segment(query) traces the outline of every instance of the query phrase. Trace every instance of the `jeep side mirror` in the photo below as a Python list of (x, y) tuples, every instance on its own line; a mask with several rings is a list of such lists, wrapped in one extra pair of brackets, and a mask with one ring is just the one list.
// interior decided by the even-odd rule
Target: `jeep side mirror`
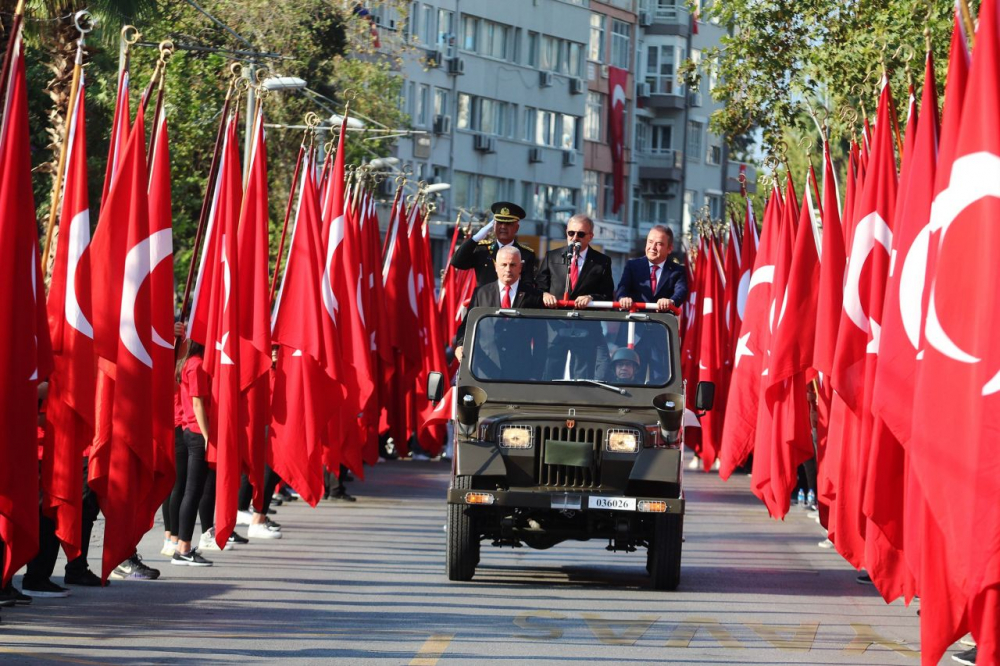
[(711, 410), (714, 404), (715, 384), (709, 381), (700, 381), (697, 386), (695, 402), (695, 406), (698, 411), (703, 412)]
[(444, 376), (441, 372), (433, 371), (428, 374), (427, 381), (427, 396), (429, 401), (435, 404), (439, 402), (443, 396), (444, 386)]

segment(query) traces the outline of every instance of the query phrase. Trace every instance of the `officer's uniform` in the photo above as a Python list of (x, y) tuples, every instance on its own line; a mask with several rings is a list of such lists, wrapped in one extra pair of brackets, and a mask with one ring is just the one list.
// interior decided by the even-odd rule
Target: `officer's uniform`
[[(458, 269), (474, 269), (476, 276), (476, 287), (495, 282), (498, 278), (494, 264), (497, 252), (501, 247), (498, 241), (486, 239), (478, 242), (469, 237), (457, 249), (451, 260), (451, 265)], [(534, 288), (537, 263), (535, 252), (529, 247), (523, 246), (516, 240), (511, 244), (520, 251), (523, 265), (520, 281)], [(495, 221), (506, 222), (519, 222), (526, 214), (523, 209), (515, 204), (504, 202), (497, 202), (491, 207)]]

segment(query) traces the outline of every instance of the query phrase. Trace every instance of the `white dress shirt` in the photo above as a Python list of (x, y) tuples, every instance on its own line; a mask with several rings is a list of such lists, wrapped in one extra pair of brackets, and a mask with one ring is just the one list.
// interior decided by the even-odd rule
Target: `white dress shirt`
[[(519, 279), (509, 286), (509, 296), (512, 308), (513, 306), (519, 284)], [(503, 301), (504, 288), (508, 286), (499, 281), (498, 280), (498, 287), (500, 299), (501, 305)]]

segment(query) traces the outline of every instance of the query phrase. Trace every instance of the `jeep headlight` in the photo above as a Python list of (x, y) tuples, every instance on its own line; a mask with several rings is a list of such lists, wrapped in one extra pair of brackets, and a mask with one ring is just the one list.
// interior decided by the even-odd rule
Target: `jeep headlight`
[(515, 449), (530, 449), (533, 445), (533, 429), (529, 426), (512, 426), (508, 425), (501, 428), (500, 445), (502, 448)]
[(638, 450), (639, 440), (639, 435), (637, 431), (633, 430), (609, 430), (606, 443), (606, 451), (613, 453), (633, 453)]

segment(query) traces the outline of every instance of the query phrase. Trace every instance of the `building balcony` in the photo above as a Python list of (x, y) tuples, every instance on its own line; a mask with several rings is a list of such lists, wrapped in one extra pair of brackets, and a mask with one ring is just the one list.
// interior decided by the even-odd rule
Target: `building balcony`
[(691, 19), (689, 10), (682, 4), (677, 5), (655, 0), (644, 0), (640, 3), (639, 24), (648, 34), (661, 35), (670, 35), (686, 37), (690, 31)]
[(687, 96), (682, 87), (681, 89), (670, 92), (658, 92), (654, 89), (645, 100), (645, 107), (651, 109), (684, 110), (687, 100)]
[(680, 182), (682, 178), (683, 158), (683, 151), (671, 149), (663, 152), (653, 153), (636, 153), (634, 157), (639, 167), (639, 180), (659, 181), (663, 180)]

